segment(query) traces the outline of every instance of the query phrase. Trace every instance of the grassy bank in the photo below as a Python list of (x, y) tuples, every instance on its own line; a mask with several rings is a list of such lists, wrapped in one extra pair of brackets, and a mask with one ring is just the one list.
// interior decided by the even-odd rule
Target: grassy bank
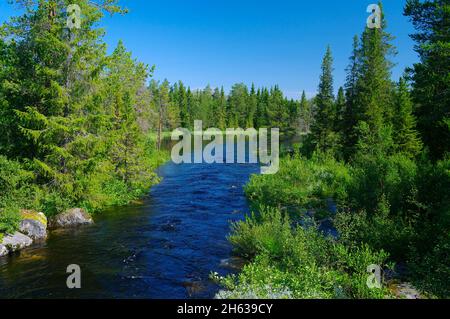
[[(384, 162), (372, 162), (367, 159), (352, 165), (341, 163), (327, 156), (317, 155), (309, 159), (298, 156), (282, 159), (279, 173), (274, 175), (254, 175), (246, 187), (246, 193), (252, 203), (254, 214), (235, 224), (229, 238), (236, 253), (250, 261), (240, 273), (220, 280), (226, 290), (218, 296), (229, 298), (257, 297), (304, 298), (395, 298), (386, 279), (382, 288), (370, 289), (367, 285), (367, 267), (373, 264), (378, 265), (386, 272), (393, 269), (395, 264), (400, 264), (408, 270), (397, 274), (399, 280), (412, 282), (418, 287), (438, 297), (449, 297), (449, 238), (443, 220), (448, 217), (448, 195), (444, 193), (450, 182), (449, 161), (442, 161), (436, 166), (424, 163), (417, 167), (409, 159), (396, 156), (386, 158)], [(329, 220), (339, 233), (338, 237), (325, 236), (317, 226), (325, 219)], [(329, 210), (330, 199), (338, 205), (336, 214)], [(426, 219), (420, 216), (420, 209), (428, 207)], [(430, 191), (430, 183), (437, 183), (435, 189)]]

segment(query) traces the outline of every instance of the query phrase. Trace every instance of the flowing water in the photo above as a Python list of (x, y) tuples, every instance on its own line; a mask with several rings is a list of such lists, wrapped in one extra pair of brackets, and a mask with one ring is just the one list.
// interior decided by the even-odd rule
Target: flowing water
[[(95, 225), (76, 229), (52, 232), (46, 242), (24, 250), (10, 257), (0, 258), (0, 298), (212, 298), (219, 288), (207, 278), (211, 271), (224, 275), (234, 271), (230, 265), (231, 247), (226, 238), (230, 230), (230, 221), (241, 220), (249, 208), (242, 189), (252, 173), (259, 173), (259, 166), (248, 164), (187, 164), (177, 165), (169, 163), (158, 169), (158, 173), (163, 179), (161, 183), (153, 187), (143, 204), (112, 209), (95, 216)], [(81, 289), (68, 289), (66, 285), (66, 269), (71, 263), (81, 266)]]

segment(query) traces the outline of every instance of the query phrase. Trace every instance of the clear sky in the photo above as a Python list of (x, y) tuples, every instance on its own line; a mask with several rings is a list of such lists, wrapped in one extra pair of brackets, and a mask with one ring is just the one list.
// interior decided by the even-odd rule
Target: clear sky
[[(234, 83), (243, 82), (249, 85), (254, 82), (256, 86), (271, 86), (278, 83), (287, 96), (297, 98), (303, 89), (311, 97), (317, 90), (321, 61), (327, 45), (331, 45), (335, 61), (335, 87), (343, 85), (346, 67), (351, 50), (353, 35), (362, 33), (367, 18), (366, 7), (377, 0), (280, 0), (276, 1), (256, 0), (224, 0), (220, 1), (206, 0), (120, 0), (131, 11), (125, 16), (106, 17), (102, 23), (107, 32), (105, 39), (111, 52), (120, 38), (138, 60), (157, 67), (153, 77), (159, 81), (166, 78), (171, 82), (181, 80), (194, 89), (202, 88), (209, 84), (213, 86), (223, 86), (228, 90)], [(397, 64), (393, 71), (393, 76), (396, 80), (406, 67), (418, 60), (413, 48), (414, 42), (408, 37), (413, 31), (412, 26), (402, 14), (405, 0), (383, 0), (384, 10), (388, 24), (388, 31), (396, 37), (394, 44), (400, 53), (392, 60)], [(6, 0), (0, 0), (0, 22), (4, 20), (14, 12)]]

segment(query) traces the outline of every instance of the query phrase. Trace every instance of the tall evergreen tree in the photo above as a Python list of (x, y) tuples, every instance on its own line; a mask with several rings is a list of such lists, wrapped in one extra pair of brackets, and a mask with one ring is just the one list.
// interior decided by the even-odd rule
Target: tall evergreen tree
[(256, 114), (257, 106), (257, 96), (255, 86), (253, 82), (252, 84), (248, 100), (247, 113), (245, 128), (246, 127), (250, 128), (255, 126), (254, 119)]
[(335, 131), (337, 131), (341, 134), (345, 134), (344, 119), (345, 117), (347, 104), (346, 103), (345, 93), (343, 87), (339, 87), (338, 93), (335, 104), (336, 114), (335, 122), (333, 127)]
[(310, 133), (312, 120), (312, 117), (313, 119), (311, 107), (306, 95), (305, 91), (303, 90), (299, 106), (299, 129), (301, 133)]
[[(366, 27), (361, 38), (361, 47), (359, 55), (360, 60), (359, 64), (358, 79), (355, 90), (354, 103), (354, 111), (357, 117), (358, 122), (363, 121), (368, 125), (369, 133), (380, 136), (380, 132), (385, 125), (389, 125), (392, 121), (393, 111), (392, 101), (394, 86), (390, 78), (391, 74), (392, 63), (388, 60), (388, 56), (395, 53), (395, 49), (390, 43), (392, 36), (385, 31), (386, 25), (386, 21), (382, 12), (381, 28), (375, 28), (371, 29)], [(356, 138), (360, 138), (360, 130), (356, 128)], [(382, 8), (381, 2), (379, 5)]]
[(279, 128), (281, 132), (286, 132), (289, 127), (289, 115), (287, 103), (283, 96), (283, 93), (277, 85), (270, 90), (270, 95), (269, 97), (267, 110), (269, 119), (270, 126), (275, 128)]
[(393, 124), (394, 124), (394, 140), (397, 150), (412, 157), (416, 155), (421, 151), (422, 143), (416, 130), (416, 120), (413, 114), (413, 106), (406, 80), (401, 78), (397, 86), (395, 97), (395, 112)]
[(181, 127), (185, 128), (188, 127), (189, 123), (189, 116), (187, 106), (187, 96), (186, 89), (182, 81), (179, 81), (178, 90), (178, 96), (177, 101), (178, 103), (178, 107), (180, 111), (180, 123)]
[(342, 126), (344, 156), (348, 159), (352, 153), (354, 145), (357, 143), (357, 136), (355, 130), (358, 120), (358, 115), (355, 100), (358, 80), (360, 76), (359, 72), (362, 70), (360, 64), (361, 60), (360, 55), (359, 40), (356, 34), (353, 39), (353, 46), (349, 64), (346, 70), (347, 73), (345, 87), (345, 93), (346, 103)]
[(433, 159), (440, 159), (450, 151), (450, 5), (447, 0), (427, 0), (422, 2), (417, 0), (408, 0), (406, 5), (404, 14), (410, 18), (417, 32), (412, 37), (417, 43), (415, 49), (420, 57), (420, 63), (415, 64), (412, 71), (413, 88), (412, 95), (416, 108), (416, 113), (418, 120), (418, 128), (425, 144), (429, 149)]
[(317, 111), (311, 133), (312, 144), (317, 148), (324, 151), (331, 150), (336, 147), (337, 140), (334, 130), (334, 124), (337, 118), (333, 90), (333, 61), (331, 49), (328, 45), (325, 56), (324, 56), (321, 68), (322, 69), (319, 86), (318, 93), (315, 100)]

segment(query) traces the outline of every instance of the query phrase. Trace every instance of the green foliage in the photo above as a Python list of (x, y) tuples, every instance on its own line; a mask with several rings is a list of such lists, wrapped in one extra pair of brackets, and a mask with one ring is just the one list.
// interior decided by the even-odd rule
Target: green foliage
[(368, 275), (367, 266), (372, 264), (385, 265), (387, 254), (381, 251), (377, 253), (372, 250), (366, 245), (361, 245), (349, 248), (338, 242), (319, 233), (315, 227), (291, 227), (287, 215), (283, 215), (278, 209), (267, 208), (261, 208), (260, 213), (249, 216), (243, 221), (234, 224), (233, 231), (230, 239), (239, 254), (243, 256), (256, 256), (250, 264), (246, 265), (239, 275), (226, 277), (220, 281), (228, 291), (220, 293), (218, 297), (235, 298), (253, 297), (260, 298), (380, 298), (389, 297), (388, 289), (369, 289), (366, 284)]
[(405, 79), (401, 78), (398, 84), (395, 95), (395, 108), (393, 124), (394, 124), (394, 138), (397, 149), (397, 151), (412, 157), (418, 155), (422, 148), (422, 144), (418, 133), (415, 129), (416, 125), (416, 121), (413, 112), (413, 106)]
[(328, 199), (332, 198), (339, 202), (346, 198), (346, 185), (349, 184), (351, 178), (347, 168), (342, 164), (330, 157), (322, 154), (317, 154), (310, 160), (298, 155), (293, 158), (285, 158), (281, 160), (279, 173), (272, 175), (252, 176), (245, 189), (247, 196), (255, 203), (274, 207), (287, 208), (295, 211), (309, 209), (321, 210), (326, 209)]
[(413, 274), (413, 278), (415, 283), (424, 290), (428, 291), (441, 298), (448, 298), (450, 294), (450, 233), (445, 234), (435, 244), (431, 250), (421, 254), (413, 254), (409, 264)]
[(417, 44), (415, 48), (420, 57), (420, 63), (414, 64), (412, 71), (412, 82), (413, 87), (412, 96), (416, 106), (416, 115), (418, 122), (418, 128), (425, 145), (429, 148), (431, 157), (435, 160), (444, 158), (447, 152), (450, 152), (450, 128), (449, 124), (450, 114), (450, 6), (448, 1), (436, 0), (408, 0), (406, 4), (404, 14), (410, 18), (417, 32), (411, 37)]
[(11, 234), (18, 229), (18, 226), (21, 218), (17, 210), (12, 209), (11, 207), (8, 207), (5, 209), (0, 210), (0, 234)]
[(237, 222), (232, 225), (232, 233), (229, 238), (235, 249), (241, 255), (247, 257), (253, 257), (260, 253), (266, 254), (275, 258), (283, 258), (284, 248), (291, 235), (291, 230), (289, 222), (286, 216), (282, 216), (276, 209), (272, 208), (260, 209), (260, 213), (256, 215), (254, 213), (246, 218), (245, 222)]
[(316, 112), (314, 124), (313, 123), (309, 142), (315, 150), (319, 150), (334, 155), (339, 152), (338, 147), (341, 137), (337, 132), (336, 125), (338, 118), (336, 106), (334, 99), (333, 86), (333, 78), (332, 74), (333, 70), (333, 60), (330, 46), (328, 47), (322, 63), (322, 71), (319, 86), (319, 92), (315, 99)]
[(18, 162), (7, 160), (5, 156), (0, 156), (0, 233), (12, 233), (17, 229), (20, 220), (19, 211), (20, 208), (25, 208), (32, 206), (34, 194), (33, 189), (28, 183), (32, 180), (33, 176), (31, 172), (24, 170)]
[[(156, 145), (148, 139), (153, 109), (150, 91), (146, 89), (148, 77), (152, 74), (153, 69), (135, 60), (120, 41), (111, 56), (106, 55), (106, 46), (102, 38), (105, 31), (97, 27), (104, 13), (126, 13), (114, 0), (91, 1), (83, 0), (77, 2), (83, 13), (83, 22), (80, 29), (68, 30), (66, 26), (67, 15), (64, 10), (54, 10), (55, 2), (41, 1), (22, 2), (26, 9), (26, 14), (12, 18), (0, 28), (0, 126), (2, 133), (0, 137), (0, 150), (6, 157), (0, 157), (0, 212), (2, 220), (2, 231), (10, 231), (16, 227), (15, 212), (27, 208), (43, 211), (50, 216), (72, 207), (82, 207), (93, 213), (111, 205), (121, 205), (141, 196), (158, 180), (153, 170), (167, 157), (163, 152), (155, 151)], [(60, 0), (57, 5), (65, 7), (73, 1)], [(176, 124), (177, 118), (170, 118), (171, 122)]]

